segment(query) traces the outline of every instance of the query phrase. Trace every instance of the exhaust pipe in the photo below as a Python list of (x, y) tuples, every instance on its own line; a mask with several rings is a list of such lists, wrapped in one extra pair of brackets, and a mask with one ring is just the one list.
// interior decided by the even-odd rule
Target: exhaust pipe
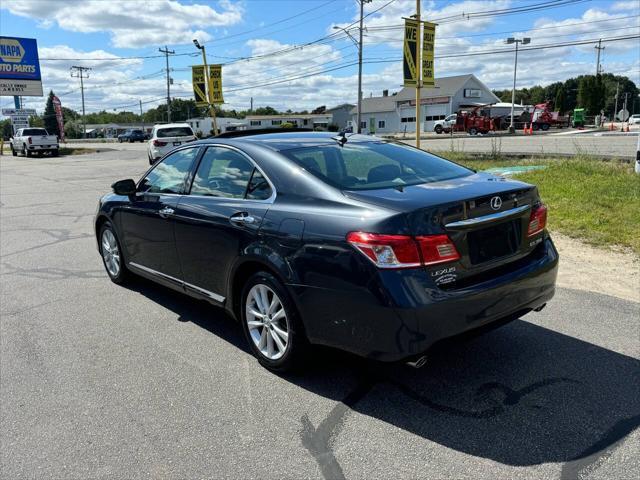
[(427, 361), (427, 358), (424, 354), (413, 361), (409, 361), (405, 364), (413, 368), (418, 369), (426, 365)]
[(539, 312), (543, 310), (546, 306), (546, 303), (534, 309), (535, 312)]

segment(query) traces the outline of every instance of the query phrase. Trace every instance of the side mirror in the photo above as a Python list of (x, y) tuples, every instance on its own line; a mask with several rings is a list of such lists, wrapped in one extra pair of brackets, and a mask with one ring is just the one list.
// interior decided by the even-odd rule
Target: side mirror
[(126, 179), (115, 182), (111, 186), (114, 193), (118, 195), (123, 195), (130, 196), (136, 194), (136, 186), (135, 182), (131, 179)]

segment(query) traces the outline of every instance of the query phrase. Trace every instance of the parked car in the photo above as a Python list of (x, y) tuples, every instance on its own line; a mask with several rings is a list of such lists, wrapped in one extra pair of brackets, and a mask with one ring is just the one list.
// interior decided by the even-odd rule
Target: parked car
[(118, 140), (120, 143), (124, 142), (128, 142), (132, 143), (137, 141), (142, 142), (148, 139), (143, 130), (139, 129), (130, 129), (117, 136)]
[(23, 128), (16, 131), (16, 133), (10, 140), (10, 148), (13, 156), (17, 156), (19, 152), (26, 157), (36, 154), (48, 153), (53, 156), (58, 156), (59, 152), (58, 136), (54, 135), (49, 135), (46, 129), (42, 128)]
[(94, 225), (99, 249), (109, 278), (119, 285), (135, 274), (224, 308), (241, 323), (250, 348), (261, 364), (276, 371), (295, 367), (314, 344), (328, 345), (381, 361), (423, 362), (425, 353), (436, 341), (474, 329), (501, 324), (543, 307), (554, 295), (559, 256), (545, 227), (548, 213), (534, 185), (477, 172), (412, 147), (363, 135), (339, 136), (329, 133), (295, 133), (253, 133), (235, 138), (212, 138), (180, 146), (150, 168), (137, 183), (129, 178), (113, 183), (113, 192), (100, 199)]
[(191, 141), (198, 140), (192, 129), (187, 123), (175, 123), (173, 124), (164, 124), (154, 126), (148, 145), (148, 158), (151, 165), (164, 155), (178, 146)]
[(628, 122), (631, 125), (636, 124), (640, 124), (640, 114), (634, 114), (630, 116)]

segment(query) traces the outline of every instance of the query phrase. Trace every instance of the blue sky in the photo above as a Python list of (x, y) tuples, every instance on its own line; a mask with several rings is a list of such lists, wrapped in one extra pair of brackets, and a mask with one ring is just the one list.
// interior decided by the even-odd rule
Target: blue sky
[[(223, 68), (226, 108), (247, 109), (252, 96), (255, 106), (271, 105), (281, 109), (303, 109), (355, 100), (357, 84), (356, 48), (346, 35), (332, 26), (347, 27), (355, 37), (358, 29), (348, 26), (357, 19), (357, 0), (304, 0), (182, 1), (164, 0), (127, 1), (113, 0), (79, 1), (7, 0), (0, 3), (0, 31), (4, 34), (38, 39), (45, 90), (53, 89), (67, 107), (80, 108), (79, 80), (69, 77), (70, 65), (83, 65), (93, 68), (86, 84), (87, 110), (137, 110), (138, 99), (144, 101), (144, 110), (165, 101), (164, 58), (158, 57), (158, 47), (166, 45), (181, 55), (171, 57), (172, 96), (187, 98), (191, 95), (189, 66), (201, 62), (191, 41), (195, 37), (206, 44), (209, 63), (228, 63)], [(505, 50), (504, 39), (509, 36), (531, 36), (533, 46), (640, 34), (640, 0), (556, 0), (556, 6), (549, 0), (423, 0), (422, 9), (427, 19), (440, 19), (436, 42), (436, 76), (473, 73), (492, 88), (509, 88), (513, 78), (513, 53), (481, 54), (486, 51)], [(379, 95), (383, 89), (401, 89), (401, 18), (415, 13), (415, 0), (374, 0), (366, 5), (364, 65), (364, 95)], [(520, 52), (518, 74), (518, 87), (549, 83), (584, 73), (595, 73), (595, 41), (584, 45)], [(625, 74), (640, 84), (640, 43), (638, 39), (606, 43), (602, 63), (605, 72)], [(505, 9), (533, 7), (542, 4), (540, 9), (504, 15)], [(28, 98), (27, 106), (43, 109), (43, 98)], [(333, 36), (303, 48), (291, 48), (329, 36)], [(3, 96), (0, 105), (9, 107), (13, 99)], [(474, 54), (466, 57), (450, 57), (461, 54)], [(155, 58), (116, 58), (150, 56)]]

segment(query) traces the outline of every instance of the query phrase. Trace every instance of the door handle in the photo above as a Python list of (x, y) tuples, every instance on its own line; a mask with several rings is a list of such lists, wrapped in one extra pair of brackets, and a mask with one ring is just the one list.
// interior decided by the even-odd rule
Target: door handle
[(245, 224), (251, 224), (255, 222), (255, 218), (247, 213), (248, 212), (243, 212), (232, 215), (229, 219), (231, 223), (240, 225)]
[(169, 207), (165, 207), (158, 211), (159, 215), (163, 218), (167, 218), (174, 213), (174, 209), (173, 209)]

